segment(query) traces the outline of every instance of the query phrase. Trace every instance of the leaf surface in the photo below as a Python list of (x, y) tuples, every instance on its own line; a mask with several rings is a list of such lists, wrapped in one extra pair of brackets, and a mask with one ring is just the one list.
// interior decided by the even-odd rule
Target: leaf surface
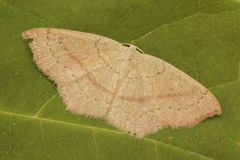
[[(239, 117), (240, 111), (240, 64), (240, 11), (238, 10), (240, 2), (233, 0), (162, 0), (158, 1), (150, 0), (146, 1), (128, 0), (119, 1), (115, 0), (96, 1), (78, 0), (41, 1), (33, 0), (16, 1), (12, 0), (1, 0), (0, 5), (0, 96), (0, 159), (12, 159), (16, 160), (29, 159), (114, 159), (157, 159), (161, 160), (170, 159), (210, 159), (223, 160), (228, 159), (237, 160), (240, 156), (240, 121)], [(222, 116), (209, 119), (194, 128), (188, 129), (184, 128), (178, 130), (166, 129), (140, 140), (122, 133), (118, 131), (101, 120), (95, 120), (73, 115), (66, 111), (61, 99), (56, 92), (55, 85), (39, 72), (32, 59), (32, 55), (26, 41), (22, 40), (20, 35), (24, 30), (37, 27), (51, 27), (64, 28), (94, 33), (107, 36), (122, 42), (132, 43), (148, 53), (163, 59), (183, 70), (209, 88), (214, 93), (221, 103), (224, 112)]]

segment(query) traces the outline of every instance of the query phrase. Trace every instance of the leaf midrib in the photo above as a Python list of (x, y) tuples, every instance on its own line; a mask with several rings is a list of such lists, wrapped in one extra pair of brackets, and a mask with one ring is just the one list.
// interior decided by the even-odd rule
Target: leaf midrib
[[(26, 115), (18, 113), (16, 113), (5, 111), (0, 111), (0, 115), (11, 116), (17, 117), (20, 118), (25, 118), (35, 120), (42, 121), (50, 123), (60, 124), (70, 126), (77, 127), (94, 130), (98, 130), (104, 132), (108, 132), (116, 134), (125, 135), (125, 133), (117, 131), (104, 128), (92, 126), (89, 126), (76, 123), (72, 123), (58, 120), (47, 118), (42, 117), (38, 117), (34, 115)], [(155, 148), (157, 144), (170, 147), (181, 152), (185, 152), (193, 154), (195, 154), (195, 155), (206, 159), (213, 160), (213, 158), (209, 157), (206, 156), (199, 153), (184, 149), (176, 146), (159, 141), (149, 138), (143, 138), (143, 140), (152, 142)]]
[[(99, 127), (82, 125), (82, 124), (66, 122), (42, 117), (40, 117), (33, 115), (26, 115), (18, 113), (11, 112), (5, 111), (1, 111), (0, 109), (0, 114), (9, 116), (13, 116), (18, 117), (32, 119), (53, 123), (63, 124), (64, 125), (77, 127), (86, 128), (94, 130), (99, 130), (105, 132), (109, 132), (117, 134), (124, 134), (124, 133), (113, 130), (108, 129)], [(158, 144), (168, 146), (174, 148), (183, 152), (186, 152), (195, 154), (201, 157), (213, 160), (213, 158), (208, 157), (204, 155), (188, 150), (169, 144), (159, 141), (149, 138), (143, 138), (143, 140), (149, 141), (155, 144)], [(154, 28), (140, 36), (130, 41), (129, 43), (131, 43), (146, 36), (150, 33), (166, 25), (177, 22), (182, 21), (183, 19), (191, 17), (199, 13), (201, 13), (201, 11), (198, 11), (193, 14), (188, 16), (186, 16), (176, 21), (174, 21), (169, 23), (163, 24)], [(210, 89), (213, 89), (219, 87), (237, 82), (238, 80), (239, 82), (239, 78), (237, 78), (236, 80), (225, 82), (227, 83), (217, 84), (216, 86), (212, 86), (208, 88)], [(37, 18), (44, 23), (48, 25), (51, 25), (47, 22), (42, 18), (33, 14), (33, 13), (27, 11), (23, 11), (27, 14), (29, 14)], [(7, 3), (4, 3), (7, 7), (18, 10), (20, 9), (15, 6), (13, 6)], [(51, 98), (44, 102), (44, 105), (49, 102), (53, 95), (52, 94)], [(229, 12), (227, 9), (226, 11), (222, 11), (225, 12)], [(239, 73), (239, 77), (240, 77), (240, 71)], [(218, 13), (217, 13), (215, 14), (220, 14)]]
[[(112, 130), (105, 128), (93, 126), (89, 126), (77, 123), (73, 123), (64, 121), (57, 120), (43, 117), (39, 117), (40, 113), (39, 111), (44, 111), (42, 106), (37, 113), (39, 113), (34, 115), (29, 115), (18, 113), (11, 112), (5, 111), (1, 111), (0, 109), (0, 113), (1, 115), (10, 116), (14, 116), (20, 118), (35, 119), (33, 120), (44, 121), (49, 123), (62, 124), (68, 126), (78, 127), (83, 128), (94, 130), (98, 130), (104, 132), (108, 132), (116, 134), (122, 134), (122, 135), (126, 134), (118, 131)], [(143, 140), (149, 141), (153, 143), (155, 148), (157, 143), (161, 145), (170, 147), (178, 150), (182, 152), (185, 152), (195, 154), (201, 157), (213, 160), (213, 158), (205, 156), (205, 155), (185, 149), (169, 144), (149, 138), (143, 138)], [(218, 88), (224, 86), (230, 85), (239, 81), (240, 79), (238, 79), (225, 83), (219, 84), (215, 86), (210, 87), (207, 89), (213, 89)], [(53, 100), (53, 96), (54, 98), (56, 94), (55, 94), (52, 96), (43, 103), (44, 109), (50, 101)]]

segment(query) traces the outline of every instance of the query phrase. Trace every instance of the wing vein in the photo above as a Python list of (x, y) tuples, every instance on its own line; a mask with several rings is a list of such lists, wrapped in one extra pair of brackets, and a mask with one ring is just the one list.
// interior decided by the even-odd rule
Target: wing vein
[[(124, 67), (120, 67), (120, 73), (118, 78), (119, 78), (117, 82), (116, 81), (115, 89), (112, 99), (110, 102), (109, 107), (108, 105), (107, 110), (104, 116), (104, 118), (110, 113), (112, 109), (112, 105), (114, 104), (115, 99), (116, 99), (121, 88), (124, 83), (123, 83), (128, 76), (130, 72), (129, 70), (128, 72), (127, 70), (128, 64), (127, 61), (128, 58), (127, 58), (121, 63), (123, 64), (119, 65)], [(125, 73), (127, 71), (127, 74), (126, 75), (122, 80), (120, 80), (121, 76), (120, 78), (122, 72)], [(123, 68), (123, 72), (122, 70), (121, 72), (121, 68)]]

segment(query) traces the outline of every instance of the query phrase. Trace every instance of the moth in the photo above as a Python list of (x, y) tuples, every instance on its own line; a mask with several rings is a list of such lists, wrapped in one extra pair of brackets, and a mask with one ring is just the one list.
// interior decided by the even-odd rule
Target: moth
[(57, 90), (66, 105), (66, 109), (73, 113), (89, 117), (105, 119), (110, 124), (123, 131), (140, 138), (144, 137), (145, 135), (152, 134), (165, 127), (177, 128), (182, 127), (192, 127), (209, 117), (216, 115), (220, 115), (222, 112), (220, 104), (211, 92), (198, 82), (177, 68), (163, 60), (141, 52), (137, 47), (129, 44), (123, 44), (112, 39), (95, 34), (68, 30), (64, 29), (46, 28), (33, 28), (22, 33), (23, 38), (32, 40), (29, 44), (33, 54), (33, 58), (36, 64), (42, 72), (57, 84)]

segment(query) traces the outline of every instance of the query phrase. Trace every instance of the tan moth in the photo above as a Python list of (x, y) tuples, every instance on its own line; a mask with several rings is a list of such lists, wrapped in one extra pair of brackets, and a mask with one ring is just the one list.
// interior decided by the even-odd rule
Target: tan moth
[(127, 132), (140, 138), (148, 134), (152, 134), (165, 127), (170, 127), (174, 128), (183, 127), (192, 127), (208, 117), (221, 114), (222, 112), (220, 105), (211, 92), (189, 76), (170, 64), (160, 59), (147, 54), (141, 53), (133, 45), (124, 45), (114, 40), (99, 35), (63, 29), (45, 28), (35, 28), (23, 32), (22, 35), (25, 39), (33, 39), (30, 43), (30, 47), (33, 53), (34, 60), (41, 71), (57, 84), (57, 89), (65, 104), (67, 109), (73, 113), (96, 118), (103, 118), (109, 123), (121, 130)]

